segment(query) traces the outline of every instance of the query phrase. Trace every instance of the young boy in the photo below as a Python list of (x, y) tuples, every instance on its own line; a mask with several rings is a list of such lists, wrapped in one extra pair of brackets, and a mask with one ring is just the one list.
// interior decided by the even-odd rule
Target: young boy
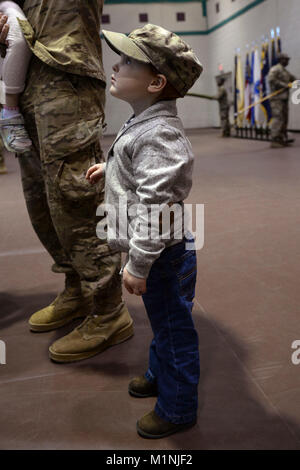
[[(194, 249), (186, 249), (187, 240), (182, 232), (180, 237), (173, 227), (183, 224), (182, 211), (175, 213), (168, 239), (162, 228), (165, 208), (176, 205), (182, 208), (184, 199), (188, 196), (192, 182), (193, 154), (181, 122), (177, 115), (176, 98), (183, 97), (201, 74), (202, 66), (190, 47), (176, 35), (158, 26), (148, 24), (142, 28), (134, 30), (127, 38), (124, 34), (102, 31), (109, 46), (120, 55), (120, 61), (113, 67), (110, 94), (127, 102), (132, 106), (134, 114), (121, 129), (109, 151), (106, 164), (93, 165), (88, 171), (86, 177), (93, 185), (106, 175), (105, 204), (116, 209), (108, 212), (108, 243), (112, 246), (128, 253), (128, 261), (123, 270), (123, 283), (130, 293), (142, 296), (154, 335), (150, 348), (149, 365), (147, 372), (142, 376), (134, 378), (129, 385), (129, 392), (132, 396), (141, 397), (158, 396), (155, 409), (137, 421), (137, 432), (144, 438), (161, 438), (190, 427), (196, 423), (197, 403), (197, 387), (199, 379), (199, 365), (198, 338), (191, 315), (196, 279), (196, 257)], [(159, 212), (158, 223), (153, 227), (155, 236), (149, 235), (149, 214), (154, 207)], [(116, 226), (112, 215), (121, 213), (126, 198), (127, 220), (121, 220), (120, 214)], [(128, 225), (128, 238), (124, 237), (124, 226)]]

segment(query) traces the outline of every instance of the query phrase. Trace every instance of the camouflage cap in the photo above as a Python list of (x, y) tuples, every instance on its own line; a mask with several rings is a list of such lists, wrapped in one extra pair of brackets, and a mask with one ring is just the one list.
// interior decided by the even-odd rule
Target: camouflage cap
[(167, 79), (179, 93), (183, 97), (199, 77), (203, 69), (202, 65), (189, 45), (182, 40), (179, 36), (159, 26), (147, 23), (144, 27), (133, 30), (128, 37), (124, 34), (102, 30), (105, 39), (109, 46), (118, 54), (122, 53), (136, 60), (146, 63), (150, 63), (161, 73), (166, 76)]

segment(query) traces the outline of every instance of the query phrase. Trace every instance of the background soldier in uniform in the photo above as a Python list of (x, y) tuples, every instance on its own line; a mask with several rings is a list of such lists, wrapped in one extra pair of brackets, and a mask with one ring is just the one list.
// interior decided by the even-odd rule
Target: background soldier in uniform
[(289, 108), (289, 89), (296, 78), (285, 68), (288, 66), (290, 58), (287, 54), (281, 53), (278, 56), (278, 63), (270, 69), (268, 77), (271, 93), (281, 89), (282, 88), (286, 88), (283, 92), (270, 99), (271, 108), (272, 112), (271, 131), (272, 140), (271, 147), (278, 148), (288, 145), (287, 129)]
[[(133, 332), (132, 320), (122, 300), (121, 278), (119, 274), (121, 261), (120, 254), (112, 251), (105, 242), (96, 237), (96, 225), (101, 219), (96, 217), (96, 208), (103, 202), (104, 188), (90, 185), (85, 178), (87, 169), (93, 164), (104, 160), (99, 141), (104, 124), (105, 78), (102, 63), (101, 39), (99, 34), (103, 0), (91, 0), (87, 2), (74, 2), (70, 0), (25, 0), (23, 9), (28, 21), (20, 21), (23, 33), (33, 54), (27, 79), (27, 86), (21, 98), (21, 106), (27, 130), (33, 143), (32, 153), (19, 156), (24, 193), (31, 222), (40, 240), (54, 260), (53, 271), (66, 274), (65, 289), (51, 305), (33, 314), (29, 321), (31, 331), (49, 331), (71, 322), (74, 318), (88, 316), (80, 326), (50, 346), (50, 357), (59, 362), (69, 362), (88, 358), (132, 336)], [(0, 37), (3, 43), (6, 28)]]
[(227, 91), (224, 86), (225, 80), (223, 77), (217, 79), (218, 90), (218, 94), (213, 98), (218, 101), (219, 105), (220, 121), (221, 123), (222, 137), (230, 137), (230, 131), (229, 112), (229, 108), (228, 95)]

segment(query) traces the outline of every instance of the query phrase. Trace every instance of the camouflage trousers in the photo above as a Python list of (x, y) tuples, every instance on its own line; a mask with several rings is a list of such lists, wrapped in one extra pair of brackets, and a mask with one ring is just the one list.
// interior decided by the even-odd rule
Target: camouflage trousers
[[(91, 165), (103, 161), (103, 155), (98, 138), (94, 139), (88, 144), (84, 143), (86, 138), (84, 124), (79, 122), (76, 132), (76, 120), (82, 115), (72, 114), (72, 110), (78, 107), (78, 99), (90, 101), (90, 122), (93, 118), (93, 108), (100, 98), (104, 104), (104, 88), (99, 88), (98, 93), (103, 96), (93, 96), (93, 88), (89, 86), (87, 77), (78, 78), (87, 82), (87, 86), (79, 84), (72, 101), (72, 92), (73, 86), (69, 86), (69, 77), (62, 73), (41, 65), (42, 72), (35, 66), (38, 81), (33, 76), (31, 85), (23, 95), (21, 104), (26, 126), (33, 143), (33, 148), (30, 154), (20, 155), (18, 159), (20, 165), (23, 189), (29, 215), (34, 229), (42, 243), (54, 260), (53, 272), (70, 273), (83, 283), (86, 288), (92, 290), (95, 294), (96, 305), (101, 305), (101, 298), (107, 298), (109, 292), (113, 297), (120, 290), (121, 278), (119, 274), (121, 261), (120, 254), (111, 251), (105, 240), (100, 240), (96, 234), (96, 227), (101, 218), (96, 216), (97, 207), (104, 201), (104, 182), (99, 185), (90, 185), (85, 178), (86, 171)], [(51, 96), (49, 93), (52, 82), (54, 83)], [(51, 111), (57, 115), (51, 116)], [(61, 156), (64, 148), (65, 155)], [(73, 147), (77, 145), (77, 152)], [(48, 84), (47, 89), (43, 88)]]
[(288, 100), (270, 100), (271, 106), (272, 115), (271, 128), (271, 135), (272, 141), (277, 141), (282, 142), (286, 140), (287, 138), (288, 112), (289, 114), (289, 104)]
[(220, 118), (222, 134), (224, 136), (230, 136), (230, 130), (229, 113), (227, 109), (225, 110), (220, 110)]

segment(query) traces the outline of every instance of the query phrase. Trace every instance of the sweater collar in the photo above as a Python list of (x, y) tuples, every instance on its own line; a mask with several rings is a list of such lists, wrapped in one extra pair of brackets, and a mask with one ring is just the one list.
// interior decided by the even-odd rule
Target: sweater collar
[(144, 121), (161, 116), (170, 116), (177, 117), (177, 112), (176, 99), (173, 100), (166, 100), (160, 101), (147, 108), (141, 113), (137, 116), (132, 115), (126, 123), (124, 124), (119, 133), (118, 136), (131, 127)]
[(133, 114), (126, 122), (120, 130), (115, 139), (108, 152), (110, 154), (115, 144), (120, 137), (131, 128), (136, 125), (148, 120), (162, 116), (177, 117), (177, 112), (176, 99), (172, 100), (166, 100), (160, 101), (154, 104), (146, 109), (136, 117)]
[(134, 117), (132, 122), (138, 122), (146, 120), (150, 118), (155, 117), (162, 115), (167, 116), (175, 116), (177, 115), (177, 111), (176, 100), (164, 100), (155, 103), (151, 106), (147, 108), (141, 113), (136, 117)]

